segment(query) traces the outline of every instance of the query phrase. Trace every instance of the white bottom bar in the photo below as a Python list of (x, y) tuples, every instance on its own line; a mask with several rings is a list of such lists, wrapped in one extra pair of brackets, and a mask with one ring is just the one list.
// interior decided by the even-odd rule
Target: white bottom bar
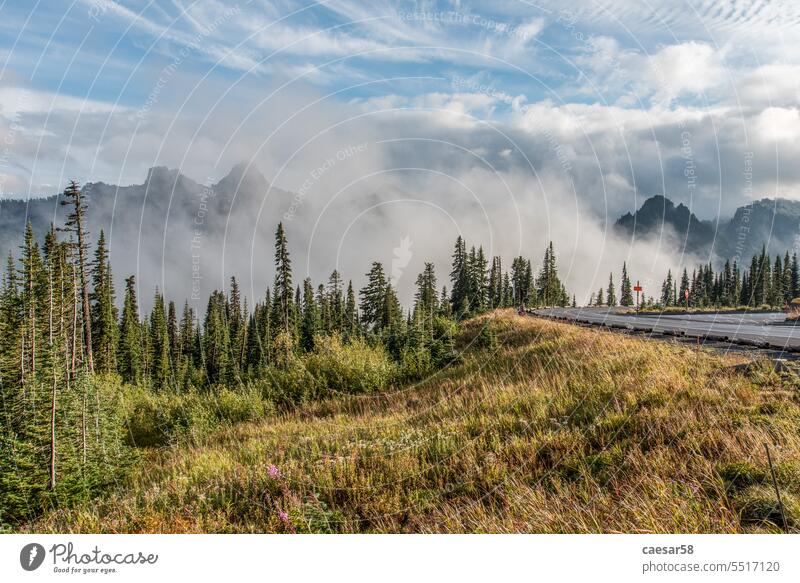
[[(540, 581), (731, 581), (800, 581), (798, 553), (800, 549), (800, 536), (791, 535), (378, 535), (0, 535), (0, 582), (87, 580), (124, 582), (187, 581), (344, 581), (348, 582), (411, 581), (478, 581), (482, 583), (511, 580)], [(35, 571), (26, 571), (21, 564), (30, 560), (32, 542), (45, 549), (45, 558)]]

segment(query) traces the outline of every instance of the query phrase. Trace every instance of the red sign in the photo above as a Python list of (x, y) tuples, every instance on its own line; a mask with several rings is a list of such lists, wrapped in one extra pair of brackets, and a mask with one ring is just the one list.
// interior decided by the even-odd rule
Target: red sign
[(688, 299), (689, 297), (689, 290), (687, 289), (685, 289), (684, 293), (685, 299), (689, 300)]
[(636, 286), (634, 286), (633, 290), (637, 292), (641, 292), (642, 291), (642, 287), (638, 285)]

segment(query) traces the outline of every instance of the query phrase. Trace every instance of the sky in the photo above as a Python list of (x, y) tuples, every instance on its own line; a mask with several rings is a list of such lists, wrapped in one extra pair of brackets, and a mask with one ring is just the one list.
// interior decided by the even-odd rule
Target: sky
[(218, 180), (239, 162), (262, 173), (271, 185), (298, 194), (282, 215), (295, 222), (297, 246), (311, 266), (314, 246), (354, 256), (384, 255), (399, 266), (415, 250), (438, 244), (444, 262), (455, 233), (498, 253), (536, 255), (553, 238), (567, 261), (566, 273), (583, 292), (601, 285), (610, 267), (627, 258), (655, 274), (688, 262), (679, 246), (659, 240), (643, 254), (609, 230), (619, 214), (635, 210), (648, 196), (663, 194), (690, 207), (699, 217), (720, 222), (749, 201), (766, 197), (800, 198), (800, 111), (800, 4), (792, 1), (710, 0), (648, 2), (636, 0), (392, 2), (332, 0), (327, 2), (178, 0), (0, 1), (0, 196), (27, 198), (62, 191), (68, 179), (125, 185), (142, 183), (153, 165), (175, 168), (202, 184)]

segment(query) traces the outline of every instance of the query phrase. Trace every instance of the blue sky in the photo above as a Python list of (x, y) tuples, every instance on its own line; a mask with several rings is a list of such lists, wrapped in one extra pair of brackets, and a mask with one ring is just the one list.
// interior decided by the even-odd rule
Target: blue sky
[[(800, 195), (793, 163), (797, 153), (800, 6), (795, 3), (697, 0), (651, 3), (621, 0), (453, 2), (361, 2), (342, 0), (316, 3), (287, 1), (143, 0), (4, 1), (0, 5), (0, 131), (11, 138), (4, 154), (3, 195), (35, 196), (60, 190), (68, 177), (117, 183), (141, 182), (151, 165), (176, 167), (199, 180), (224, 175), (236, 162), (250, 162), (285, 189), (294, 190), (310, 164), (295, 153), (287, 169), (287, 151), (320, 132), (335, 142), (361, 130), (387, 139), (408, 133), (448, 135), (467, 149), (480, 144), (497, 167), (511, 168), (522, 159), (544, 173), (553, 164), (593, 212), (630, 210), (644, 196), (664, 193), (708, 215), (729, 212), (748, 197)], [(687, 185), (682, 137), (689, 130), (692, 158), (700, 169), (695, 186)], [(745, 154), (756, 151), (756, 188), (746, 191), (740, 170)], [(413, 160), (418, 152), (395, 150), (378, 161), (382, 168)], [(487, 142), (487, 126), (509, 138), (511, 147)], [(355, 118), (335, 138), (337, 123)]]
[[(666, 46), (697, 40), (723, 53), (736, 63), (758, 63), (768, 55), (759, 55), (759, 47), (746, 48), (764, 29), (789, 31), (797, 10), (790, 7), (749, 10), (746, 2), (693, 3), (708, 13), (693, 15), (688, 2), (661, 2), (661, 14), (646, 14), (645, 5), (621, 2), (577, 2), (564, 9), (561, 2), (418, 3), (414, 2), (248, 2), (164, 1), (114, 2), (110, 0), (72, 1), (2, 2), (2, 46), (5, 68), (18, 73), (35, 89), (133, 107), (145, 101), (157, 71), (179, 57), (181, 48), (192, 47), (191, 55), (180, 64), (184, 75), (210, 75), (224, 83), (244, 75), (257, 84), (258, 79), (294, 76), (319, 66), (303, 79), (325, 87), (346, 88), (361, 81), (420, 74), (441, 78), (443, 91), (454, 74), (479, 77), (514, 95), (522, 94), (535, 101), (555, 92), (564, 98), (586, 102), (616, 100), (622, 88), (583, 85), (580, 74), (587, 71), (586, 56), (599, 53), (595, 41), (613, 39), (617, 50), (654, 54)], [(367, 96), (393, 91), (407, 96), (415, 91), (405, 83), (386, 84), (351, 90), (348, 94)], [(774, 37), (771, 52), (782, 52)]]

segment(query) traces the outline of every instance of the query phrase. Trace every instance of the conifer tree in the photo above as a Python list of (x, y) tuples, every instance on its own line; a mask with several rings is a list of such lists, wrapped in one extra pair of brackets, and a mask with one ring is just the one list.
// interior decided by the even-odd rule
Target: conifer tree
[(154, 388), (158, 390), (168, 388), (170, 381), (171, 365), (169, 356), (170, 346), (165, 305), (163, 295), (156, 289), (154, 297), (154, 303), (150, 318), (149, 328), (150, 334), (149, 348), (150, 346), (151, 378)]
[(316, 299), (317, 308), (319, 316), (319, 330), (327, 335), (333, 332), (333, 319), (331, 310), (330, 299), (324, 284), (319, 284), (317, 288)]
[(89, 281), (87, 252), (88, 248), (87, 233), (84, 228), (84, 222), (87, 209), (84, 197), (77, 182), (71, 180), (69, 185), (63, 193), (65, 200), (60, 201), (62, 205), (67, 205), (71, 207), (70, 211), (66, 218), (64, 230), (74, 235), (76, 240), (73, 245), (77, 251), (77, 271), (82, 310), (83, 334), (83, 344), (86, 355), (86, 362), (87, 368), (90, 373), (94, 372), (94, 363), (92, 347), (90, 302), (89, 295)]
[(381, 314), (383, 318), (382, 327), (385, 328), (396, 326), (403, 321), (402, 307), (394, 290), (391, 283), (387, 283), (384, 293), (384, 307)]
[(470, 287), (471, 291), (472, 307), (473, 310), (483, 311), (487, 307), (488, 301), (489, 284), (488, 273), (488, 262), (485, 256), (482, 246), (480, 246), (477, 251), (472, 253), (472, 259), (470, 267), (471, 283)]
[(617, 302), (615, 289), (613, 281), (613, 273), (609, 275), (609, 282), (606, 295), (606, 302), (607, 306), (611, 307), (616, 306)]
[(502, 306), (502, 265), (500, 256), (494, 256), (492, 260), (489, 277), (488, 288), (488, 306), (491, 310)]
[(386, 302), (386, 295), (387, 281), (382, 264), (378, 262), (373, 262), (370, 270), (367, 275), (367, 284), (360, 292), (361, 299), (360, 310), (362, 322), (367, 326), (379, 329), (384, 325), (387, 320), (385, 312)]
[(357, 337), (360, 331), (358, 309), (354, 289), (351, 279), (348, 283), (345, 305), (345, 321), (344, 334), (346, 339), (351, 339)]
[(423, 271), (417, 278), (416, 282), (417, 290), (415, 294), (415, 305), (414, 310), (415, 314), (419, 311), (419, 324), (427, 331), (432, 331), (433, 327), (433, 319), (438, 309), (438, 301), (436, 289), (437, 285), (434, 267), (433, 263), (426, 262)]
[(180, 331), (175, 303), (172, 300), (168, 302), (167, 313), (167, 331), (169, 351), (169, 359), (173, 366), (173, 370), (177, 368), (177, 365), (181, 358), (180, 337)]
[(110, 262), (106, 246), (104, 233), (101, 229), (98, 239), (93, 265), (92, 280), (93, 290), (90, 296), (92, 301), (92, 339), (94, 343), (93, 350), (96, 370), (103, 372), (115, 372), (117, 368), (117, 348), (119, 340), (118, 316), (115, 305), (115, 296)]
[(770, 288), (770, 305), (775, 307), (783, 305), (784, 290), (783, 289), (783, 267), (780, 255), (776, 255), (774, 266), (772, 272), (772, 280)]
[(40, 316), (43, 312), (45, 307), (42, 303), (45, 286), (43, 279), (44, 273), (43, 265), (38, 244), (33, 234), (30, 221), (26, 228), (23, 244), (21, 248), (21, 266), (20, 273), (21, 287), (20, 300), (24, 315), (22, 331), (23, 337), (21, 368), (21, 375), (24, 382), (29, 376), (32, 381), (37, 372), (38, 352), (41, 348), (41, 325)]
[(50, 368), (51, 388), (50, 410), (49, 489), (55, 491), (57, 484), (57, 458), (58, 446), (57, 415), (59, 411), (59, 385), (65, 377), (66, 366), (58, 367), (59, 364), (66, 365), (66, 360), (61, 361), (59, 347), (62, 336), (59, 326), (64, 322), (60, 315), (63, 307), (60, 298), (59, 290), (63, 287), (59, 283), (60, 277), (64, 272), (61, 263), (60, 247), (52, 225), (46, 236), (43, 249), (46, 278), (47, 284), (45, 306), (47, 320), (46, 341), (47, 348), (45, 357), (46, 365)]
[(791, 259), (788, 251), (786, 251), (783, 262), (782, 291), (783, 291), (782, 304), (788, 304), (793, 298), (792, 276)]
[(338, 270), (334, 270), (331, 274), (328, 281), (328, 287), (327, 291), (330, 314), (330, 331), (341, 331), (344, 326), (344, 310), (345, 310), (341, 276)]
[(627, 270), (626, 262), (623, 262), (620, 295), (620, 305), (628, 307), (633, 306), (634, 302), (631, 282)]
[(212, 385), (230, 382), (233, 378), (230, 347), (230, 333), (226, 319), (226, 299), (225, 294), (219, 291), (213, 291), (208, 302), (205, 319), (203, 324), (204, 332), (202, 336), (202, 353), (204, 368), (207, 380)]
[(528, 304), (531, 294), (532, 281), (531, 276), (530, 262), (520, 255), (512, 261), (511, 270), (511, 282), (513, 293), (512, 305), (519, 307), (523, 307)]
[(449, 299), (450, 297), (446, 286), (443, 286), (441, 292), (439, 300), (439, 313), (442, 317), (447, 318), (452, 318), (452, 307)]
[(279, 223), (275, 237), (275, 265), (276, 269), (275, 282), (273, 289), (273, 321), (284, 333), (291, 334), (293, 315), (293, 291), (291, 264), (286, 237), (282, 223)]
[(262, 365), (260, 345), (260, 332), (258, 326), (259, 314), (263, 307), (257, 302), (247, 320), (247, 334), (246, 357), (246, 371), (250, 378), (259, 378), (262, 374)]
[(314, 290), (312, 282), (310, 278), (306, 278), (303, 283), (303, 319), (301, 327), (300, 340), (300, 345), (303, 350), (308, 351), (313, 350), (315, 337), (319, 332), (321, 328), (319, 314), (316, 300), (314, 296)]
[(267, 288), (263, 305), (261, 309), (255, 314), (256, 323), (257, 341), (258, 351), (252, 355), (251, 366), (264, 367), (273, 361), (273, 342), (274, 334), (272, 322), (272, 309), (271, 290)]
[(547, 306), (564, 304), (565, 300), (562, 293), (562, 285), (558, 277), (555, 254), (552, 240), (546, 249), (542, 267), (539, 274), (537, 282), (537, 293), (539, 304)]
[(229, 334), (231, 350), (230, 361), (233, 368), (232, 373), (238, 375), (242, 372), (246, 339), (245, 318), (243, 314), (243, 310), (241, 292), (238, 282), (235, 277), (230, 277), (230, 291), (227, 304), (226, 316), (229, 329)]
[(119, 371), (126, 382), (133, 383), (138, 383), (143, 380), (142, 345), (141, 327), (136, 289), (135, 276), (130, 276), (125, 281), (125, 293), (119, 335), (118, 363)]
[(514, 304), (514, 299), (513, 297), (514, 293), (509, 274), (506, 271), (503, 276), (503, 307), (512, 307)]
[(761, 273), (761, 264), (758, 256), (754, 255), (751, 259), (751, 264), (749, 272), (749, 284), (750, 292), (747, 303), (751, 306), (757, 306), (763, 303), (763, 287)]
[(469, 304), (469, 285), (468, 258), (466, 250), (466, 245), (461, 236), (458, 236), (452, 258), (452, 267), (450, 275), (451, 285), (451, 305), (453, 314), (460, 314), (465, 304)]
[[(9, 253), (2, 291), (0, 295), (0, 379), (4, 402), (10, 403), (15, 400), (11, 393), (16, 393), (23, 380), (23, 355), (24, 337), (22, 333), (22, 304), (19, 291), (17, 271), (13, 256)], [(3, 428), (10, 432), (6, 425), (15, 415), (4, 406), (0, 411), (6, 413)]]
[(666, 278), (662, 285), (661, 303), (663, 307), (670, 307), (673, 303), (673, 280), (671, 270), (669, 270)]
[(401, 307), (399, 301), (391, 283), (387, 283), (384, 289), (383, 298), (383, 307), (381, 311), (382, 320), (380, 326), (380, 331), (385, 344), (390, 353), (396, 358), (400, 358), (405, 341), (404, 334), (405, 323)]
[(760, 295), (761, 303), (770, 303), (772, 296), (772, 267), (769, 256), (766, 252), (766, 248), (765, 244), (762, 248), (762, 253), (759, 262), (759, 275), (761, 291)]
[(189, 305), (188, 300), (185, 300), (180, 321), (177, 345), (178, 352), (177, 357), (177, 362), (181, 363), (181, 368), (184, 369), (184, 382), (188, 381), (191, 377), (198, 360), (195, 350), (194, 336), (195, 332), (195, 315), (194, 311)]

